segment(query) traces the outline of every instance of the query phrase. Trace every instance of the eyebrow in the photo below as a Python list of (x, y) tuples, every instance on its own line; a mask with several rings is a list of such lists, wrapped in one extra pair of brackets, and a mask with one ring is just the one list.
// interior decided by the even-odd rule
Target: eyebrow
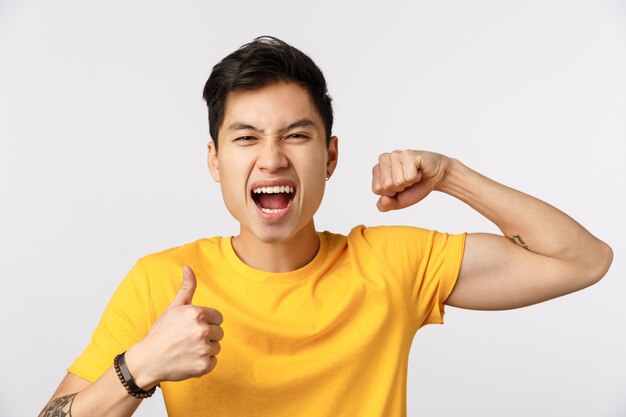
[[(278, 133), (284, 133), (291, 130), (298, 128), (312, 128), (316, 126), (313, 121), (307, 118), (303, 118), (292, 123), (285, 128), (279, 129)], [(264, 131), (244, 122), (234, 122), (228, 127), (228, 131), (248, 130), (252, 130), (257, 132), (264, 133)]]

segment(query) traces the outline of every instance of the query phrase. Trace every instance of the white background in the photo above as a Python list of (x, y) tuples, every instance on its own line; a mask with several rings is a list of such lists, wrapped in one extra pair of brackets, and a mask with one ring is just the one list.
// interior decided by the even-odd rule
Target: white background
[[(59, 2), (0, 0), (0, 236), (2, 371), (0, 375), (0, 416), (37, 415), (64, 375), (65, 369), (85, 347), (114, 288), (138, 257), (203, 237), (238, 234), (237, 224), (231, 219), (206, 168), (207, 115), (200, 93), (213, 65), (241, 45), (264, 33), (278, 36), (311, 56), (325, 72), (336, 111), (334, 133), (340, 137), (340, 162), (315, 221), (318, 229), (344, 233), (357, 224), (408, 224), (450, 232), (499, 232), (493, 225), (454, 198), (439, 193), (402, 212), (378, 213), (370, 186), (371, 168), (380, 152), (410, 148), (431, 150), (454, 156), (485, 175), (555, 204), (613, 247), (616, 259), (604, 280), (589, 289), (536, 306), (504, 312), (477, 312), (447, 308), (446, 325), (425, 327), (416, 335), (410, 357), (408, 408), (410, 416), (626, 416), (626, 294), (624, 253), (626, 168), (626, 3), (622, 1), (472, 1), (409, 2), (335, 1), (160, 2), (156, 1)], [(145, 400), (136, 416), (165, 416), (162, 400)]]

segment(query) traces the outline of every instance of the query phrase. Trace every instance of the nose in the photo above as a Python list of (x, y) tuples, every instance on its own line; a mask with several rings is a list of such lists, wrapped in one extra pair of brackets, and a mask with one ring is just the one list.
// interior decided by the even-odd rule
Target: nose
[(278, 172), (288, 167), (289, 163), (287, 158), (282, 148), (275, 143), (268, 141), (268, 143), (260, 149), (260, 153), (258, 157), (257, 164), (260, 169), (269, 173)]

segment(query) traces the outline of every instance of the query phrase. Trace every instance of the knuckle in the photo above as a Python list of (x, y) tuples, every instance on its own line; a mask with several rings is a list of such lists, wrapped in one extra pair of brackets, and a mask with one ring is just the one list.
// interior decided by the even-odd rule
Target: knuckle
[(196, 372), (198, 376), (201, 376), (209, 372), (213, 369), (213, 364), (209, 357), (208, 359), (204, 359), (200, 361), (199, 362), (197, 366)]
[(210, 347), (211, 356), (214, 356), (220, 353), (221, 351), (221, 344), (218, 342), (211, 342), (209, 347)]
[(191, 320), (198, 321), (202, 320), (203, 314), (202, 309), (196, 306), (191, 305), (190, 304), (186, 310), (187, 313)]
[(382, 184), (384, 189), (390, 189), (394, 187), (394, 181), (391, 179), (385, 179)]
[(212, 354), (213, 350), (211, 346), (205, 342), (199, 345), (195, 350), (195, 354), (203, 360), (213, 355)]
[(208, 373), (212, 371), (215, 367), (217, 363), (217, 358), (215, 357), (207, 357), (209, 358), (204, 359), (200, 362), (198, 372), (199, 370), (200, 375), (203, 375)]
[(403, 151), (398, 150), (394, 150), (390, 153), (393, 155), (397, 156), (401, 155)]
[(198, 333), (198, 337), (200, 340), (204, 340), (208, 339), (211, 335), (211, 333), (210, 329), (204, 326), (200, 328)]

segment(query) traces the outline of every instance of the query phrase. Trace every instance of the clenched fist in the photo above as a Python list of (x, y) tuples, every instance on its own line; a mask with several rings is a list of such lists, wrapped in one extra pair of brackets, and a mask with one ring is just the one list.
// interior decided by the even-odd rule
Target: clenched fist
[(221, 351), (219, 340), (223, 339), (224, 333), (221, 327), (223, 320), (221, 313), (215, 309), (191, 304), (197, 283), (194, 272), (187, 265), (183, 269), (183, 280), (179, 291), (164, 313), (154, 324), (144, 339), (128, 350), (126, 357), (129, 369), (139, 387), (148, 389), (162, 381), (178, 381), (207, 374), (214, 369), (217, 363), (216, 355)]
[(396, 150), (390, 153), (384, 153), (379, 156), (379, 161), (372, 169), (372, 189), (374, 193), (381, 196), (377, 203), (377, 208), (381, 211), (397, 210), (410, 206), (418, 202), (428, 195), (433, 190), (439, 188), (445, 176), (450, 161), (448, 157), (437, 153), (423, 151), (407, 150), (402, 151)]

